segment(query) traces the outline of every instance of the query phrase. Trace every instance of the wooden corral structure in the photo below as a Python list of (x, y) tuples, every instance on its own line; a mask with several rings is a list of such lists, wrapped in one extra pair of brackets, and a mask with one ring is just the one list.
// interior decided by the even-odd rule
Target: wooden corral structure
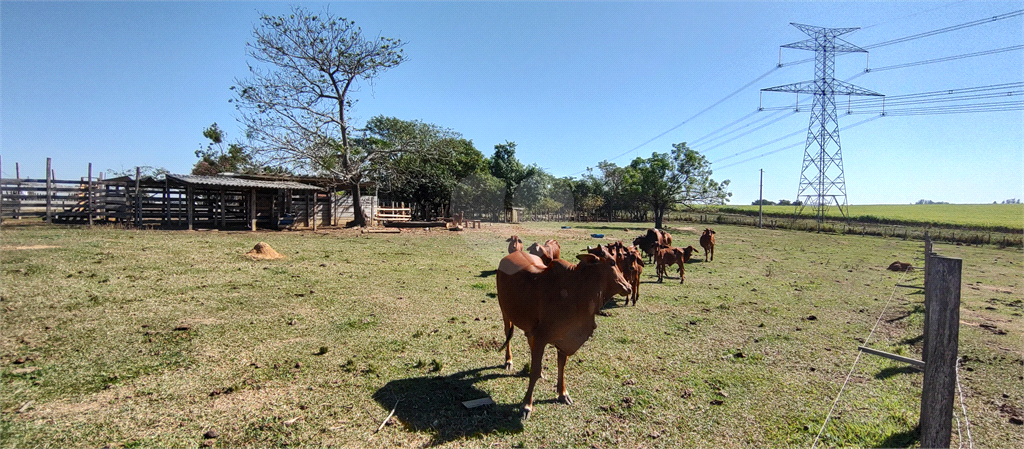
[[(254, 176), (203, 176), (168, 174), (162, 179), (141, 176), (97, 179), (90, 176), (77, 180), (55, 180), (48, 171), (46, 179), (8, 178), (0, 180), (0, 219), (39, 217), (48, 222), (74, 224), (113, 223), (135, 227), (177, 229), (279, 229), (287, 227), (307, 227), (315, 229), (322, 225), (336, 225), (352, 216), (352, 197), (342, 192), (345, 188), (322, 178), (305, 178)], [(362, 207), (368, 218), (373, 216), (376, 200), (374, 196), (363, 196)]]

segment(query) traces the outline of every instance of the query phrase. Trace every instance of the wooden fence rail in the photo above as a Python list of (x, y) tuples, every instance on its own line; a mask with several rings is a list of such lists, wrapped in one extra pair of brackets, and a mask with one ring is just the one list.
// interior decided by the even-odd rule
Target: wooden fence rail
[[(189, 214), (188, 192), (184, 186), (171, 185), (164, 181), (143, 181), (138, 183), (130, 179), (101, 180), (95, 179), (69, 180), (17, 178), (2, 178), (0, 182), (0, 219), (27, 219), (36, 218), (55, 223), (74, 224), (110, 223), (139, 227), (158, 227), (183, 228), (188, 226)], [(191, 214), (194, 225), (198, 227), (248, 227), (250, 202), (246, 191), (228, 189), (218, 189), (194, 194)], [(329, 221), (331, 204), (326, 192), (314, 195), (295, 191), (286, 201), (291, 205), (289, 214), (295, 222), (311, 226), (313, 222)]]

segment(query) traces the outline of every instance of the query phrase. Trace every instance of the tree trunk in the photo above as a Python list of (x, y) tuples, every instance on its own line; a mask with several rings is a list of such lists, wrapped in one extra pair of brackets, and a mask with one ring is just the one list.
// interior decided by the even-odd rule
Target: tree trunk
[(353, 211), (354, 219), (346, 224), (346, 227), (350, 228), (355, 227), (366, 227), (366, 218), (361, 207), (361, 193), (359, 183), (355, 181), (353, 191)]
[(662, 229), (663, 219), (664, 213), (664, 209), (656, 207), (654, 210), (655, 228)]

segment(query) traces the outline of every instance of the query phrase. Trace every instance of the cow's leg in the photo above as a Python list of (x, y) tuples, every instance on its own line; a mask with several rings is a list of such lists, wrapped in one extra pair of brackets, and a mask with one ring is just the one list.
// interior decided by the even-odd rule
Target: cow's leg
[(564, 377), (564, 370), (568, 355), (560, 349), (558, 351), (558, 378), (556, 388), (558, 395), (558, 400), (566, 404), (574, 404), (568, 393)]
[(711, 261), (713, 261), (714, 251), (714, 246), (712, 246), (711, 249)]
[(503, 318), (504, 324), (504, 328), (506, 339), (504, 346), (505, 348), (505, 364), (504, 366), (506, 370), (512, 370), (513, 365), (512, 362), (510, 346), (511, 339), (514, 332), (514, 326), (510, 320)]
[(541, 376), (544, 348), (546, 344), (540, 342), (536, 342), (531, 337), (531, 368), (529, 385), (523, 401), (523, 419), (528, 418), (533, 408), (533, 392), (537, 381)]
[(637, 296), (640, 296), (640, 275), (635, 272), (630, 280), (631, 287), (633, 287), (633, 293), (630, 295), (633, 300), (633, 305), (637, 305)]
[[(528, 343), (530, 348), (531, 354), (531, 356), (534, 350), (535, 340), (533, 337), (532, 337), (528, 337)], [(543, 373), (544, 372), (541, 372), (540, 377), (542, 379), (546, 379), (546, 378)]]
[(684, 282), (685, 278), (684, 279), (685, 271), (685, 263), (680, 263), (679, 266), (680, 281), (681, 285)]

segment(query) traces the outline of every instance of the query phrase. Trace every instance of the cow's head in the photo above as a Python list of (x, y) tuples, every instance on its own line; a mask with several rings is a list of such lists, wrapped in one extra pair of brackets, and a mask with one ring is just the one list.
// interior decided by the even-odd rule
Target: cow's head
[(643, 256), (639, 249), (635, 245), (624, 249), (627, 253), (634, 256), (637, 262), (641, 266), (645, 266), (644, 259), (643, 261)]
[[(627, 282), (617, 265), (614, 257), (596, 255), (591, 253), (577, 255), (581, 266), (595, 270), (599, 273), (601, 289), (603, 293), (601, 300), (606, 300), (616, 295), (629, 295), (632, 291), (631, 285)], [(598, 246), (597, 250), (604, 250), (607, 255), (607, 250)]]
[(522, 250), (522, 241), (517, 235), (513, 235), (505, 241), (510, 243), (508, 249), (509, 253), (513, 253), (513, 252)]
[(527, 248), (527, 252), (542, 259), (545, 265), (549, 265), (554, 258), (554, 256), (550, 248), (535, 242)]
[(596, 256), (603, 258), (610, 258), (614, 260), (614, 256), (610, 250), (607, 247), (599, 245), (596, 247), (591, 247), (588, 245), (587, 249), (587, 253)]
[(694, 252), (695, 252), (699, 251), (691, 245), (683, 249), (683, 258), (684, 262), (689, 260)]

